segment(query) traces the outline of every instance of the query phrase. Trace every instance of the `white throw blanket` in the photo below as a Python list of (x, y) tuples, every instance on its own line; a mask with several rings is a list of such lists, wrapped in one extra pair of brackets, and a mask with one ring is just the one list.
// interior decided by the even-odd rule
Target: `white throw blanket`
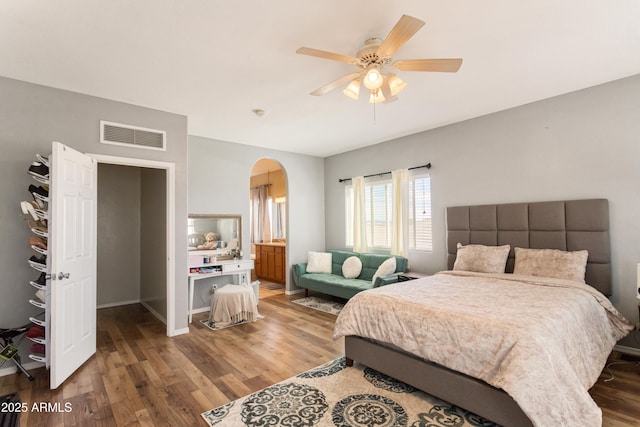
[(506, 274), (491, 274), (460, 272), (455, 271), (360, 292), (348, 302), (336, 321), (334, 337), (354, 335), (392, 344), (408, 352), (479, 379), (504, 390), (512, 397), (537, 427), (560, 426), (601, 427), (602, 412), (588, 394), (588, 389), (595, 384), (615, 343), (634, 328), (615, 308), (606, 297), (588, 285), (564, 280)]
[(215, 291), (212, 299), (209, 320), (219, 327), (223, 327), (244, 321), (254, 321), (258, 319), (258, 315), (257, 304), (253, 288), (249, 286), (239, 285), (233, 285), (229, 284)]

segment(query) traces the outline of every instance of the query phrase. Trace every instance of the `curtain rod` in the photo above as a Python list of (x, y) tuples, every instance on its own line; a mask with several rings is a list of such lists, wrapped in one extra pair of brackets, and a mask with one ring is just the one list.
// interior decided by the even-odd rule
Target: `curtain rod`
[(270, 183), (268, 184), (264, 184), (253, 187), (250, 187), (250, 189), (255, 189), (266, 186), (272, 186), (272, 184)]
[[(393, 172), (389, 171), (387, 172), (383, 172), (364, 176), (364, 178), (367, 178), (377, 176), (381, 176), (392, 173)], [(419, 166), (408, 168), (408, 170), (412, 170), (416, 169), (425, 168), (430, 169), (431, 167), (431, 163), (427, 163), (427, 164)], [(338, 179), (339, 183), (352, 180), (352, 178), (345, 178), (343, 179)]]

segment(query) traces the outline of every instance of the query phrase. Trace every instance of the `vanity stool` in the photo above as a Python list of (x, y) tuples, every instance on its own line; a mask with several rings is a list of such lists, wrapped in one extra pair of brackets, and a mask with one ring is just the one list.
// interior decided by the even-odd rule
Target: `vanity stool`
[(216, 326), (225, 326), (246, 321), (254, 321), (258, 319), (257, 303), (253, 287), (245, 285), (228, 284), (215, 291), (211, 301), (211, 308), (209, 317), (209, 321), (214, 322)]

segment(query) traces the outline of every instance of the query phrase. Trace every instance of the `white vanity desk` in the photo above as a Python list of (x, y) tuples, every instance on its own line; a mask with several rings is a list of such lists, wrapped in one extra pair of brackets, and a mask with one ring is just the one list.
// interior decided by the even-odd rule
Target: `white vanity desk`
[[(188, 259), (189, 272), (188, 277), (189, 304), (188, 313), (188, 322), (192, 323), (194, 292), (195, 281), (202, 279), (221, 276), (232, 275), (238, 275), (238, 284), (249, 284), (249, 279), (251, 276), (251, 271), (254, 267), (254, 260), (247, 259), (215, 261), (214, 254), (208, 254), (202, 251), (198, 251), (197, 254), (190, 253)], [(259, 286), (257, 283), (253, 287), (257, 302), (259, 299)], [(202, 268), (210, 268), (214, 271), (208, 272), (193, 272)], [(204, 258), (210, 255), (210, 263), (204, 263)], [(206, 311), (210, 308), (207, 307), (196, 310), (199, 312)], [(225, 286), (222, 284), (217, 286), (220, 287)]]

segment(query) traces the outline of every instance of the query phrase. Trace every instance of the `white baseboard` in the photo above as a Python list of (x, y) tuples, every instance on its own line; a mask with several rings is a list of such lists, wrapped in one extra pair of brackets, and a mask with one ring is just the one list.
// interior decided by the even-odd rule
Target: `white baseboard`
[(136, 304), (141, 302), (138, 298), (137, 300), (133, 300), (118, 302), (103, 304), (97, 306), (97, 309), (99, 309), (115, 307), (126, 305)]
[(202, 307), (200, 308), (195, 308), (192, 310), (192, 314), (195, 314), (199, 313), (206, 312), (210, 311), (210, 307)]
[(285, 291), (285, 295), (293, 295), (301, 293), (305, 292), (304, 291), (304, 289), (298, 289), (296, 290), (287, 290)]
[[(14, 374), (19, 371), (17, 367), (12, 361), (8, 361), (4, 364), (12, 364), (0, 369), (0, 377)], [(23, 363), (23, 367), (28, 371), (39, 368), (44, 367), (44, 363), (40, 362), (33, 361), (31, 362)]]
[(181, 329), (174, 331), (174, 334), (170, 336), (175, 336), (184, 334), (188, 334), (190, 331), (188, 327), (187, 328)]
[(142, 305), (150, 312), (159, 320), (164, 324), (166, 325), (167, 321), (165, 317), (161, 315), (154, 309), (145, 302), (144, 301), (140, 301), (138, 302)]

